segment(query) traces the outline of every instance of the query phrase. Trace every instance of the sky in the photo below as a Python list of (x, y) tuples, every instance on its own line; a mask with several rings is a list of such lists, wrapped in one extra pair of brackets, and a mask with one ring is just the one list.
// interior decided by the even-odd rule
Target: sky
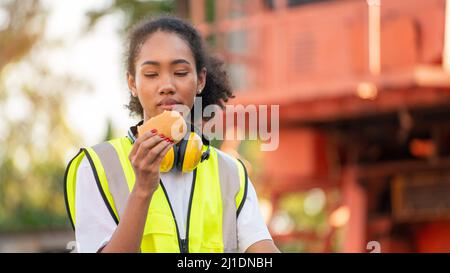
[(87, 19), (83, 14), (88, 10), (100, 8), (110, 2), (106, 0), (88, 1), (89, 0), (74, 1), (44, 0), (44, 4), (50, 11), (45, 35), (49, 39), (58, 39), (63, 41), (63, 46), (57, 50), (52, 50), (48, 56), (47, 60), (50, 67), (59, 73), (64, 72), (81, 79), (89, 85), (89, 92), (75, 92), (71, 94), (67, 118), (73, 129), (80, 133), (84, 140), (83, 145), (88, 146), (94, 145), (103, 140), (106, 129), (106, 121), (109, 117), (113, 122), (116, 132), (125, 135), (128, 128), (136, 120), (129, 117), (128, 110), (123, 107), (128, 101), (128, 90), (125, 79), (125, 69), (122, 61), (123, 52), (122, 47), (124, 42), (117, 32), (123, 18), (118, 14), (109, 15), (101, 19), (93, 31), (86, 34), (82, 32)]

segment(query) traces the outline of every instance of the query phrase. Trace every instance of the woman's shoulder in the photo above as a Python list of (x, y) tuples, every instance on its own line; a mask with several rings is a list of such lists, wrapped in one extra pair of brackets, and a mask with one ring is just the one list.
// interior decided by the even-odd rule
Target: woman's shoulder
[(125, 146), (132, 146), (132, 142), (129, 137), (124, 136), (126, 137), (122, 137), (112, 138), (108, 140), (103, 141), (91, 146), (86, 146), (82, 148), (81, 148), (86, 155), (86, 153), (90, 154), (93, 152), (97, 153), (100, 150), (106, 146), (112, 147), (113, 148), (117, 150), (117, 148), (125, 148)]
[(226, 160), (229, 161), (231, 160), (232, 161), (236, 160), (236, 158), (230, 154), (223, 151), (218, 148), (210, 146), (212, 150), (213, 148), (216, 153), (218, 157), (221, 157)]
[(80, 150), (68, 164), (68, 168), (71, 165), (76, 157), (82, 156), (81, 160), (79, 162), (77, 170), (84, 169), (89, 169), (90, 167), (89, 156), (91, 156), (93, 150), (95, 152), (96, 149), (101, 146), (105, 144), (111, 144), (116, 141), (122, 141), (120, 140), (124, 138), (115, 138), (109, 140), (98, 143), (90, 146), (89, 144), (85, 146), (80, 147)]
[(214, 148), (212, 147), (216, 152), (218, 158), (222, 159), (222, 161), (223, 161), (234, 166), (239, 165), (241, 165), (245, 168), (244, 164), (240, 161), (238, 157), (231, 154), (223, 151), (218, 148)]

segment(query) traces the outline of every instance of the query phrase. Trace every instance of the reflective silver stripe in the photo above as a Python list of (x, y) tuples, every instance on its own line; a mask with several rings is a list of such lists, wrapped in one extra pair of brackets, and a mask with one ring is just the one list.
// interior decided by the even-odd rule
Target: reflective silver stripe
[(237, 222), (236, 213), (237, 211), (235, 198), (240, 189), (240, 179), (238, 167), (235, 162), (230, 156), (215, 148), (217, 154), (222, 200), (223, 215), (222, 224), (223, 234), (224, 252), (229, 253), (238, 251), (237, 238)]
[(124, 211), (129, 194), (129, 190), (125, 175), (117, 153), (113, 146), (109, 142), (105, 142), (94, 146), (92, 148), (98, 156), (101, 162), (104, 169), (107, 180), (109, 190), (115, 203), (110, 205), (114, 205), (119, 215), (119, 219), (121, 218)]

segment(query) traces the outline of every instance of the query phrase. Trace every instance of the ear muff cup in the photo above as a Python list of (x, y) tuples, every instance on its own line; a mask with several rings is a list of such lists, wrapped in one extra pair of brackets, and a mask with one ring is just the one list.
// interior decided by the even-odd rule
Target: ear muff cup
[(167, 153), (163, 159), (160, 166), (160, 172), (168, 172), (175, 168), (181, 172), (189, 172), (195, 169), (200, 162), (208, 158), (209, 154), (209, 145), (207, 152), (203, 153), (202, 150), (203, 146), (203, 142), (199, 135), (194, 132), (191, 132), (177, 144), (172, 146)]
[(183, 139), (180, 144), (179, 151), (179, 159), (177, 163), (177, 169), (182, 172), (189, 172), (195, 169), (201, 160), (202, 156), (202, 151), (203, 143), (201, 138), (194, 132), (190, 132), (187, 139)]
[(160, 168), (160, 172), (169, 172), (175, 165), (178, 160), (179, 155), (178, 150), (178, 148), (175, 144), (174, 146), (172, 146), (164, 157), (161, 163)]

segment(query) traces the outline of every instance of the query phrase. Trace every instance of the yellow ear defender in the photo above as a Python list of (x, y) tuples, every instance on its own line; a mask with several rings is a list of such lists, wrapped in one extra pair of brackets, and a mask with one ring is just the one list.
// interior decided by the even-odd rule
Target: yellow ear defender
[(190, 132), (177, 144), (171, 147), (163, 159), (160, 168), (160, 172), (168, 172), (175, 168), (179, 171), (184, 172), (189, 172), (195, 169), (199, 163), (209, 158), (209, 144), (204, 152), (203, 150), (203, 142), (201, 138), (198, 134), (194, 132)]
[[(175, 145), (171, 147), (163, 159), (160, 166), (160, 172), (168, 172), (174, 168), (182, 172), (189, 172), (193, 170), (197, 167), (199, 163), (209, 158), (210, 152), (209, 140), (207, 138), (203, 138), (206, 143), (206, 149), (203, 148), (204, 144), (202, 138), (199, 136), (200, 134), (198, 130), (194, 125), (190, 124), (191, 128), (191, 132), (187, 133), (180, 142)], [(128, 132), (128, 137), (132, 144), (136, 139), (135, 134), (137, 133), (130, 128)], [(141, 121), (138, 125), (142, 125), (143, 121)]]

